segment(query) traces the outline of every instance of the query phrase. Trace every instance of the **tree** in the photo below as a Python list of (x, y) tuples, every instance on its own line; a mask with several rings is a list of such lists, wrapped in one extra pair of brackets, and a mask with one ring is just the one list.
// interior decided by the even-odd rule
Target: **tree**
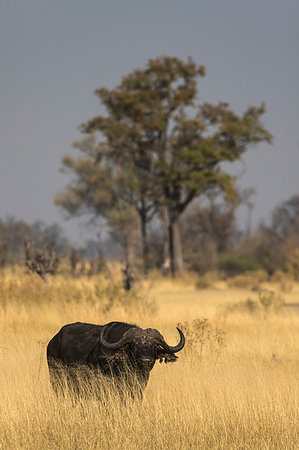
[(273, 274), (275, 270), (279, 268), (287, 271), (294, 275), (295, 278), (298, 278), (299, 270), (299, 258), (298, 260), (299, 252), (299, 195), (295, 195), (283, 202), (275, 208), (272, 214), (271, 223), (269, 227), (264, 227), (268, 235), (272, 235), (272, 240), (268, 246), (268, 259), (271, 263), (270, 268), (272, 272), (268, 270), (269, 275)]
[(201, 201), (195, 201), (191, 208), (187, 209), (180, 222), (180, 227), (183, 243), (184, 241), (184, 259), (187, 263), (187, 267), (201, 273), (216, 267), (216, 260), (225, 253), (232, 251), (242, 236), (242, 232), (238, 229), (236, 221), (236, 209), (242, 206), (251, 207), (250, 197), (254, 194), (254, 189), (236, 189), (237, 197), (236, 201), (233, 203), (225, 199), (218, 188), (214, 188), (207, 191), (205, 195)]
[(28, 238), (33, 245), (41, 248), (44, 244), (44, 239), (46, 243), (47, 249), (50, 250), (54, 240), (55, 242), (55, 248), (58, 254), (61, 255), (67, 252), (70, 246), (70, 244), (65, 236), (60, 226), (56, 224), (47, 225), (40, 221), (30, 224), (22, 220), (18, 220), (12, 217), (10, 217), (5, 220), (0, 220), (0, 265), (11, 264), (21, 264), (24, 262), (25, 252), (24, 244), (25, 238)]
[(74, 143), (73, 147), (79, 150), (84, 155), (77, 158), (67, 155), (62, 160), (64, 171), (74, 174), (75, 178), (67, 188), (57, 193), (55, 197), (55, 203), (66, 210), (71, 217), (88, 213), (94, 216), (104, 218), (113, 238), (117, 240), (123, 247), (126, 259), (132, 261), (136, 239), (136, 212), (140, 220), (144, 263), (144, 268), (148, 267), (148, 251), (146, 233), (146, 225), (153, 215), (154, 211), (152, 201), (147, 199), (146, 190), (146, 179), (145, 175), (137, 177), (128, 161), (114, 158), (108, 145), (102, 143), (98, 143), (95, 134), (91, 134), (81, 140)]
[[(178, 58), (163, 56), (155, 59), (150, 59), (144, 69), (137, 69), (123, 78), (119, 86), (114, 89), (101, 88), (95, 92), (106, 109), (108, 115), (95, 117), (81, 126), (81, 131), (90, 135), (96, 132), (100, 132), (100, 141), (99, 148), (105, 149), (105, 163), (109, 166), (118, 166), (123, 169), (125, 186), (130, 188), (125, 200), (134, 205), (138, 213), (146, 239), (146, 226), (154, 212), (166, 220), (168, 228), (168, 247), (172, 273), (182, 268), (182, 253), (178, 221), (187, 206), (210, 186), (219, 186), (229, 198), (234, 199), (234, 179), (222, 170), (221, 162), (238, 160), (249, 146), (264, 141), (271, 142), (271, 135), (259, 121), (265, 110), (263, 102), (259, 107), (250, 107), (241, 116), (230, 110), (227, 103), (211, 104), (207, 103), (197, 104), (198, 78), (205, 76), (205, 67), (197, 65), (190, 57), (186, 63)], [(76, 194), (76, 188), (70, 186), (71, 195)], [(82, 174), (76, 172), (78, 185)], [(102, 152), (99, 160), (103, 162)], [(88, 203), (89, 197), (82, 202)]]
[(280, 205), (276, 207), (272, 214), (271, 229), (277, 233), (283, 240), (289, 237), (294, 234), (299, 234), (299, 195), (295, 195), (288, 200), (284, 202)]
[(57, 272), (60, 259), (54, 250), (55, 242), (53, 242), (49, 250), (47, 247), (46, 239), (44, 236), (43, 248), (34, 247), (27, 237), (25, 240), (25, 263), (28, 269), (32, 272), (38, 274), (46, 283), (48, 274), (55, 275)]
[(217, 257), (232, 247), (235, 240), (238, 234), (235, 218), (235, 211), (236, 205), (226, 201), (218, 202), (213, 194), (210, 192), (208, 196), (209, 202), (205, 205), (196, 204), (186, 211), (181, 221), (180, 226), (182, 238), (184, 245), (184, 253), (185, 259), (188, 263), (188, 267), (202, 273), (215, 267)]

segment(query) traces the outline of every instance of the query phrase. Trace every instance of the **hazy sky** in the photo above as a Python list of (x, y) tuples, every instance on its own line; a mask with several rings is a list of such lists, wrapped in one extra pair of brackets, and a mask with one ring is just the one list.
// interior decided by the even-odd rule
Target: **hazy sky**
[[(255, 225), (262, 219), (268, 220), (273, 207), (299, 192), (299, 8), (299, 0), (149, 0), (0, 0), (0, 44), (1, 54), (0, 89), (0, 218), (4, 219), (9, 215), (32, 222), (39, 218), (47, 223), (60, 222), (71, 239), (83, 239), (87, 236), (83, 226), (78, 228), (75, 221), (64, 221), (61, 212), (53, 204), (54, 193), (66, 185), (68, 178), (60, 172), (62, 155), (73, 152), (70, 144), (80, 136), (76, 126), (103, 111), (92, 91), (102, 86), (113, 87), (119, 83), (121, 77), (137, 67), (143, 67), (149, 58), (165, 54), (182, 58), (192, 56), (195, 61), (206, 66), (207, 76), (199, 84), (199, 100), (212, 102), (227, 101), (238, 113), (265, 100), (268, 110), (262, 121), (274, 136), (273, 146), (263, 145), (249, 150), (244, 159), (246, 171), (239, 181), (241, 188), (252, 187), (256, 189), (254, 216)], [(238, 171), (242, 172), (243, 166), (239, 165)]]

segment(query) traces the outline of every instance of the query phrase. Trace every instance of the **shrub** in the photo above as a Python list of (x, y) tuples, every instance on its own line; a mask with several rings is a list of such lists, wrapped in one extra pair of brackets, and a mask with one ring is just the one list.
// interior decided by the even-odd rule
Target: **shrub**
[(278, 310), (282, 308), (285, 304), (285, 299), (279, 294), (274, 293), (276, 292), (270, 291), (268, 292), (260, 292), (259, 295), (259, 301), (261, 305), (262, 305), (264, 309), (271, 309)]
[(197, 281), (195, 286), (197, 287), (195, 288), (199, 290), (208, 288), (210, 285), (210, 283), (207, 277), (205, 276), (201, 276)]
[(186, 339), (186, 349), (192, 351), (192, 355), (195, 351), (199, 357), (208, 356), (212, 357), (216, 363), (225, 346), (225, 332), (213, 324), (206, 318), (199, 318), (189, 322), (178, 323), (178, 327), (184, 332)]
[(227, 276), (232, 276), (244, 273), (244, 272), (257, 270), (261, 268), (261, 265), (256, 261), (252, 259), (247, 258), (243, 256), (230, 255), (226, 255), (219, 259), (217, 265), (219, 270), (223, 271)]
[(258, 301), (255, 300), (249, 297), (243, 302), (241, 302), (231, 305), (228, 306), (227, 309), (230, 312), (247, 312), (254, 313), (261, 309), (261, 306)]
[(294, 279), (298, 281), (299, 279), (299, 248), (297, 247), (289, 251), (287, 256), (286, 263), (286, 269), (288, 273), (292, 275)]
[(249, 297), (243, 302), (238, 303), (233, 305), (230, 305), (227, 309), (231, 312), (244, 312), (254, 313), (259, 312), (263, 313), (271, 311), (275, 311), (276, 312), (282, 309), (285, 304), (285, 299), (281, 295), (276, 293), (272, 291), (261, 291), (259, 293), (258, 300), (255, 300)]

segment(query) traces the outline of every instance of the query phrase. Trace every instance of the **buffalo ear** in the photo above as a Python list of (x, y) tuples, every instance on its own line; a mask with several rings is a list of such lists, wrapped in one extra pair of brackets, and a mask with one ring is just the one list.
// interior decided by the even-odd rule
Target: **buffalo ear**
[(171, 362), (175, 362), (178, 358), (176, 355), (167, 353), (166, 353), (159, 355), (158, 359), (161, 364), (163, 362), (163, 359), (165, 363)]

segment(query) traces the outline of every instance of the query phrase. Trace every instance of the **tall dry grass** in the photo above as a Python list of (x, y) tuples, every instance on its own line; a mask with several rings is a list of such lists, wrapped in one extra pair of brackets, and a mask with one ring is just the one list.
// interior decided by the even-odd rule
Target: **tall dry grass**
[[(1, 274), (0, 280), (0, 448), (7, 449), (97, 449), (188, 449), (223, 448), (298, 449), (299, 399), (299, 314), (280, 310), (257, 314), (245, 309), (227, 309), (226, 305), (243, 301), (253, 293), (245, 289), (227, 287), (219, 283), (205, 290), (196, 290), (193, 280), (187, 278), (183, 281), (157, 280), (152, 289), (146, 296), (139, 292), (126, 303), (125, 298), (106, 307), (111, 301), (111, 292), (117, 295), (117, 288), (102, 277), (76, 280), (58, 277), (45, 284), (37, 278), (17, 272)], [(134, 322), (143, 327), (157, 327), (171, 345), (178, 339), (175, 327), (179, 321), (185, 328), (187, 343), (175, 364), (156, 364), (151, 374), (142, 404), (119, 401), (112, 390), (102, 402), (91, 397), (75, 401), (71, 396), (56, 398), (50, 387), (45, 356), (45, 345), (63, 324), (78, 320), (101, 324), (111, 320), (123, 320)], [(294, 284), (292, 292), (286, 295), (286, 300), (294, 300), (299, 292), (299, 286)]]

